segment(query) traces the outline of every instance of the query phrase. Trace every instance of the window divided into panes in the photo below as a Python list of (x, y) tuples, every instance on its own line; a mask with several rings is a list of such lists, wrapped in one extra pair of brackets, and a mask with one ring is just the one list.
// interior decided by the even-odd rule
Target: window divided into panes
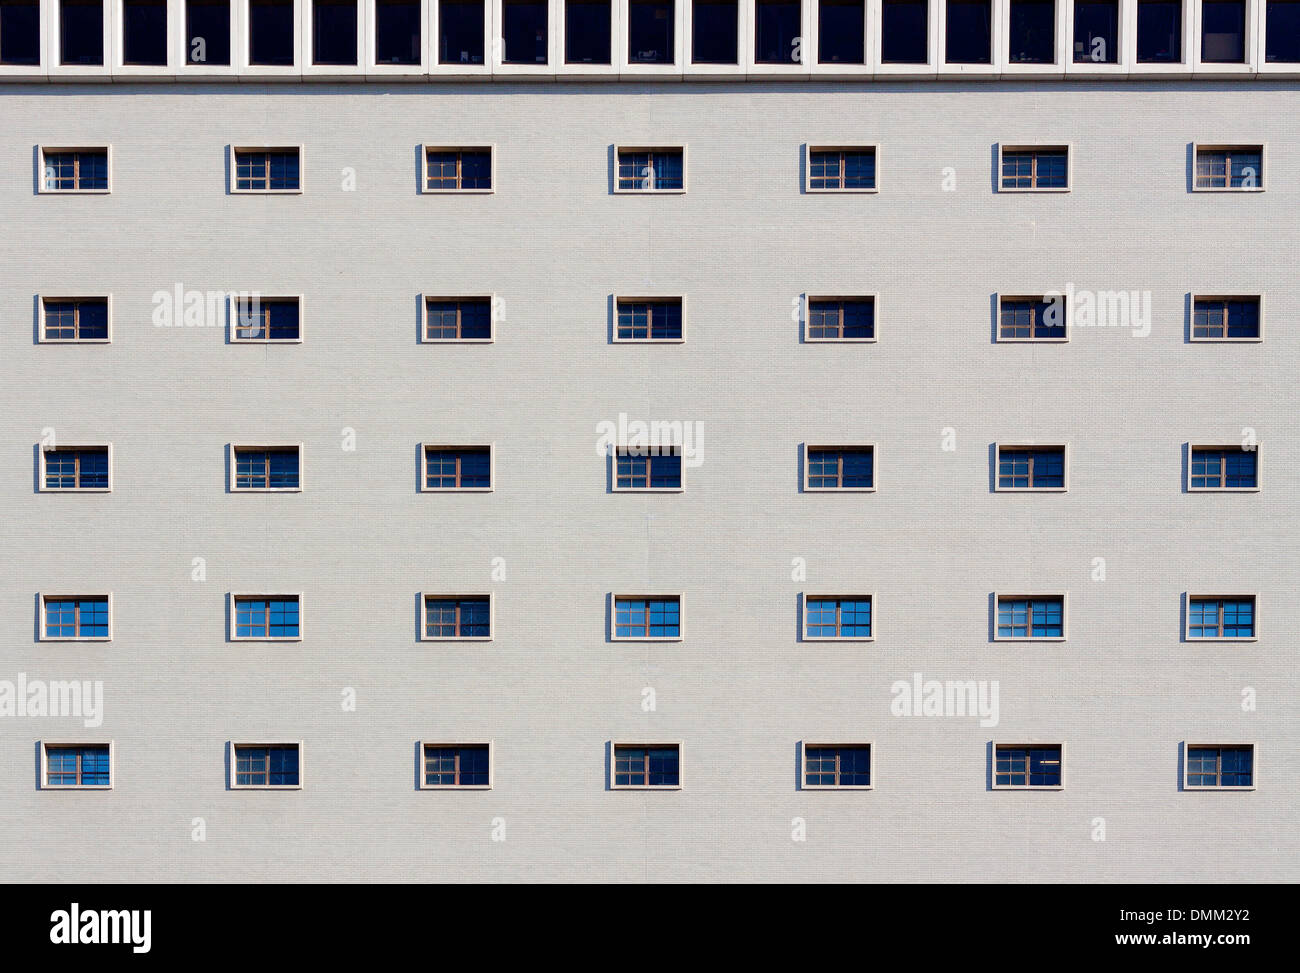
[(274, 745), (235, 745), (234, 750), (234, 782), (237, 787), (297, 787), (301, 785), (300, 766), (300, 747), (296, 744)]
[(488, 341), (492, 339), (492, 298), (438, 298), (430, 297), (425, 300), (425, 325), (423, 339), (428, 342), (447, 341)]
[(875, 339), (875, 301), (873, 297), (853, 298), (827, 298), (809, 297), (807, 304), (807, 339), (815, 341), (869, 341)]
[(1207, 147), (1197, 146), (1196, 152), (1195, 189), (1223, 189), (1254, 190), (1263, 189), (1262, 146)]
[(42, 153), (42, 191), (47, 192), (103, 192), (109, 190), (109, 173), (108, 152), (107, 148), (69, 149), (43, 149)]
[(998, 325), (998, 341), (1064, 341), (1067, 337), (1067, 309), (1064, 295), (1040, 296), (999, 296)]
[(1192, 338), (1196, 340), (1258, 340), (1261, 336), (1260, 301), (1258, 297), (1196, 297), (1193, 304)]
[(297, 192), (300, 188), (300, 154), (298, 148), (278, 148), (274, 149), (238, 149), (234, 150), (235, 190), (242, 192)]
[(681, 635), (680, 596), (633, 596), (617, 595), (614, 599), (614, 638), (619, 639), (641, 640), (676, 639)]
[(258, 640), (295, 639), (300, 638), (300, 606), (299, 597), (295, 595), (277, 595), (273, 596), (238, 596), (233, 599), (235, 638)]
[(657, 451), (651, 450), (637, 451), (620, 449), (615, 458), (615, 489), (620, 490), (679, 490), (683, 487), (682, 458), (679, 452), (668, 447)]
[(90, 490), (107, 491), (110, 486), (109, 451), (107, 447), (61, 447), (42, 451), (43, 490)]
[(1030, 746), (1023, 745), (997, 745), (995, 755), (995, 786), (1001, 788), (1057, 788), (1062, 786), (1063, 772), (1062, 746), (1056, 745)]
[(617, 303), (617, 323), (616, 338), (620, 341), (657, 341), (674, 342), (683, 340), (683, 325), (682, 302), (680, 298), (618, 298)]
[(874, 146), (838, 148), (810, 147), (808, 159), (808, 190), (813, 191), (856, 190), (861, 191), (874, 190), (876, 186), (876, 151)]
[(488, 147), (456, 148), (444, 148), (426, 147), (425, 152), (425, 175), (424, 192), (472, 191), (487, 191), (493, 188), (492, 148)]
[(1189, 477), (1189, 487), (1194, 490), (1253, 490), (1258, 488), (1258, 449), (1245, 449), (1238, 446), (1193, 446), (1190, 452)]
[(443, 490), (486, 490), (491, 488), (491, 447), (426, 446), (423, 451), (424, 461), (423, 489), (430, 491)]
[(680, 783), (680, 745), (614, 745), (613, 787), (618, 788), (633, 788), (678, 787)]
[(42, 596), (43, 612), (42, 638), (53, 640), (74, 640), (89, 639), (107, 640), (110, 636), (110, 621), (109, 598), (105, 595), (88, 596)]
[(803, 749), (804, 777), (804, 788), (867, 788), (871, 786), (871, 748), (869, 744), (838, 745), (806, 744)]
[(1065, 446), (1024, 447), (998, 445), (998, 477), (997, 486), (999, 490), (1027, 490), (1044, 489), (1055, 490), (1064, 489), (1066, 485), (1066, 463)]
[(1064, 596), (999, 596), (997, 602), (997, 623), (996, 630), (998, 639), (1060, 639), (1064, 637)]
[(805, 597), (805, 639), (868, 639), (872, 637), (872, 597), (868, 595), (842, 596), (810, 595)]
[(1254, 747), (1250, 745), (1189, 745), (1186, 749), (1186, 786), (1202, 788), (1221, 787), (1254, 787)]
[(1068, 189), (1068, 150), (1063, 147), (1039, 148), (1001, 147), (1001, 163), (1000, 186), (1002, 190), (1023, 189)]
[(874, 446), (810, 446), (806, 447), (806, 488), (812, 490), (835, 490), (839, 489), (864, 490), (874, 489)]
[(423, 762), (423, 788), (487, 788), (490, 784), (490, 747), (486, 744), (442, 745), (425, 743), (422, 748)]
[(680, 148), (620, 148), (617, 153), (617, 169), (616, 188), (622, 192), (683, 191), (685, 186), (684, 163), (684, 151)]
[(45, 762), (44, 786), (54, 788), (106, 788), (111, 786), (111, 765), (110, 746), (106, 744), (64, 745), (45, 744), (44, 748)]
[(1256, 600), (1254, 596), (1241, 595), (1237, 596), (1191, 596), (1188, 600), (1188, 621), (1187, 638), (1192, 639), (1254, 639), (1256, 630)]
[(106, 298), (43, 298), (42, 303), (43, 329), (42, 341), (75, 342), (79, 341), (96, 342), (107, 341), (109, 337), (109, 323), (108, 302)]
[(490, 597), (485, 595), (461, 596), (425, 595), (424, 600), (424, 638), (431, 640), (486, 639), (491, 637), (491, 618)]
[(297, 446), (283, 447), (234, 446), (235, 476), (234, 489), (239, 490), (296, 490), (301, 487), (300, 468), (300, 450)]

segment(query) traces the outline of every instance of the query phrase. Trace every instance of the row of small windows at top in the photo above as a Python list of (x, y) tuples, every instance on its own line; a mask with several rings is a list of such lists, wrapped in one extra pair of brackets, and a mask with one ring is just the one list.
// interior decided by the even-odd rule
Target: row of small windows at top
[[(608, 743), (607, 782), (610, 790), (677, 790), (683, 786), (683, 743), (645, 741)], [(873, 790), (873, 742), (799, 742), (797, 787), (803, 790)], [(420, 789), (490, 790), (493, 782), (494, 745), (490, 742), (417, 742), (416, 751)], [(989, 779), (994, 790), (1063, 790), (1065, 783), (1065, 743), (1006, 743), (990, 741)], [(1253, 790), (1256, 784), (1254, 743), (1185, 743), (1180, 746), (1180, 788), (1184, 790)], [(229, 789), (296, 790), (303, 788), (303, 742), (229, 743), (228, 782)], [(42, 790), (110, 790), (113, 786), (114, 749), (112, 742), (70, 743), (41, 741), (41, 783)]]
[[(804, 191), (811, 193), (875, 193), (878, 189), (878, 145), (831, 146), (804, 144)], [(419, 186), (423, 193), (490, 193), (495, 190), (496, 154), (494, 146), (422, 146), (420, 153), (423, 163)], [(1071, 151), (1069, 145), (1014, 145), (999, 143), (996, 166), (998, 189), (1003, 192), (1068, 192), (1071, 188)], [(614, 146), (612, 188), (615, 193), (685, 193), (687, 186), (685, 146), (619, 146)], [(109, 193), (113, 187), (110, 147), (64, 147), (37, 145), (38, 185), (41, 193)], [(296, 194), (303, 192), (301, 146), (230, 147), (229, 190), (233, 193)], [(1265, 144), (1217, 145), (1193, 143), (1193, 191), (1264, 191)]]
[[(875, 443), (801, 444), (802, 486), (804, 492), (876, 492), (878, 459)], [(995, 492), (1067, 492), (1069, 476), (1069, 451), (1066, 444), (1026, 444), (996, 443), (992, 446)], [(420, 490), (430, 492), (492, 492), (495, 488), (495, 450), (491, 444), (421, 444)], [(1259, 445), (1188, 444), (1184, 488), (1189, 492), (1257, 492), (1260, 488)], [(230, 492), (302, 492), (302, 444), (231, 444), (228, 487)], [(107, 444), (57, 445), (40, 449), (38, 479), (40, 492), (112, 492), (111, 447)], [(624, 445), (611, 448), (610, 490), (684, 492), (685, 482), (682, 448), (670, 444), (648, 447)]]
[[(847, 594), (805, 594), (800, 597), (801, 619), (796, 632), (798, 641), (870, 642), (876, 640), (875, 595), (860, 592)], [(611, 642), (675, 642), (684, 640), (682, 594), (612, 594), (607, 639)], [(1067, 641), (1065, 593), (1009, 594), (993, 593), (992, 641)], [(419, 641), (491, 641), (495, 635), (491, 594), (421, 593)], [(1187, 641), (1225, 642), (1258, 640), (1256, 594), (1190, 594), (1185, 596), (1182, 638)], [(229, 595), (230, 641), (303, 641), (301, 594), (233, 594)], [(112, 641), (111, 598), (106, 594), (43, 594), (39, 594), (39, 641)]]
[[(753, 0), (755, 64), (806, 63), (858, 65), (867, 63), (867, 13), (864, 0), (813, 0), (819, 33), (816, 53), (803, 51), (802, 0)], [(104, 2), (120, 2), (123, 65), (168, 66), (167, 0), (58, 0), (59, 59), (64, 66), (104, 64)], [(615, 19), (612, 0), (556, 0), (562, 6), (563, 58), (566, 64), (613, 64)], [(626, 59), (629, 64), (675, 64), (677, 57), (677, 0), (625, 0)], [(1006, 0), (1006, 58), (1012, 65), (1057, 63), (1057, 0)], [(313, 66), (359, 65), (360, 0), (311, 0), (308, 21)], [(375, 65), (418, 65), (423, 62), (422, 0), (371, 0)], [(885, 64), (925, 64), (930, 62), (930, 0), (880, 0), (880, 61)], [(1136, 0), (1136, 61), (1155, 64), (1184, 63), (1184, 19), (1195, 16), (1190, 0)], [(293, 66), (297, 61), (295, 0), (247, 0), (247, 40), (249, 65)], [(691, 64), (740, 64), (740, 0), (687, 0), (691, 22)], [(548, 0), (499, 0), (501, 64), (547, 65), (551, 24)], [(435, 58), (441, 64), (483, 64), (487, 48), (485, 0), (437, 0)], [(995, 0), (945, 0), (943, 58), (949, 64), (992, 64)], [(1200, 59), (1206, 63), (1246, 63), (1252, 29), (1250, 0), (1200, 0)], [(1119, 63), (1122, 18), (1120, 0), (1074, 0), (1070, 42), (1075, 63)], [(185, 0), (186, 59), (194, 65), (230, 65), (233, 22), (231, 0)], [(0, 65), (40, 64), (40, 0), (0, 0)], [(1300, 0), (1259, 0), (1265, 5), (1263, 58), (1269, 63), (1300, 63)]]

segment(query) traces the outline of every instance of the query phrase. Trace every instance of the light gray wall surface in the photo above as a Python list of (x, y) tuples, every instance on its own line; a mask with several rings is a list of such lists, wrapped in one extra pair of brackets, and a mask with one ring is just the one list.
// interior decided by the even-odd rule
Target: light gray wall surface
[[(76, 719), (0, 718), (0, 876), (11, 881), (490, 880), (1297, 881), (1297, 563), (1300, 131), (1294, 83), (746, 84), (7, 86), (0, 98), (0, 612), (4, 678), (102, 679), (106, 718), (96, 731)], [(993, 343), (993, 296), (1066, 286), (1151, 292), (1152, 332), (1082, 328), (1063, 346)], [(596, 424), (619, 416), (703, 423), (703, 460), (680, 495), (609, 494)], [(152, 294), (183, 287), (304, 294), (304, 344), (266, 348), (227, 344), (224, 327), (155, 328)], [(33, 449), (47, 427), (63, 442), (113, 442), (115, 472), (110, 496), (37, 494)], [(892, 682), (925, 678), (999, 681), (1001, 721), (891, 716)], [(494, 345), (451, 347), (417, 343), (418, 294), (490, 293), (503, 301)], [(1182, 491), (1185, 443), (1239, 441), (1249, 426), (1262, 444), (1259, 494), (1199, 495)], [(58, 589), (113, 592), (115, 636), (109, 645), (34, 641), (34, 594)], [(1056, 645), (990, 642), (990, 593), (1013, 589), (1069, 592), (1069, 640)], [(793, 310), (801, 293), (879, 293), (877, 344), (805, 345)], [(800, 493), (798, 451), (803, 442), (876, 442), (879, 492), (836, 496)], [(483, 496), (417, 493), (417, 443), (495, 442), (497, 489)], [(1069, 442), (1069, 493), (1021, 496), (991, 493), (990, 443)], [(303, 441), (305, 491), (268, 497), (226, 492), (227, 443)], [(414, 750), (419, 740), (494, 741), (495, 787), (484, 793), (418, 792)], [(496, 144), (498, 188), (486, 197), (418, 194), (418, 144)], [(38, 790), (36, 740), (114, 740), (115, 789), (97, 794)], [(227, 740), (305, 740), (304, 789), (271, 794), (226, 789)], [(610, 193), (613, 144), (688, 144), (689, 193), (648, 199)], [(682, 642), (616, 646), (605, 639), (608, 592), (684, 591)], [(417, 592), (492, 590), (496, 637), (488, 644), (417, 642)], [(1074, 188), (1067, 194), (996, 194), (992, 177), (997, 143), (1070, 142)], [(686, 294), (686, 344), (642, 348), (608, 343), (610, 294)], [(113, 294), (113, 343), (84, 347), (35, 344), (35, 300), (41, 294)], [(227, 145), (305, 144), (302, 196), (230, 196), (225, 189)], [(799, 593), (875, 591), (877, 640), (841, 645), (797, 641)], [(113, 145), (113, 193), (103, 197), (35, 194), (34, 145)], [(635, 794), (606, 789), (609, 740), (684, 740), (683, 790)], [(1190, 193), (1190, 142), (1268, 142), (1266, 193)], [(875, 742), (874, 791), (829, 793), (798, 790), (797, 741)], [(227, 592), (304, 591), (302, 643), (228, 642)], [(1182, 598), (1188, 592), (1258, 594), (1261, 638), (1248, 644), (1182, 642)], [(880, 145), (878, 195), (802, 194), (804, 143)], [(1066, 743), (1066, 789), (1034, 794), (989, 790), (989, 741)], [(1255, 741), (1258, 789), (1244, 794), (1179, 791), (1182, 743)], [(1189, 293), (1264, 293), (1263, 344), (1188, 344)]]

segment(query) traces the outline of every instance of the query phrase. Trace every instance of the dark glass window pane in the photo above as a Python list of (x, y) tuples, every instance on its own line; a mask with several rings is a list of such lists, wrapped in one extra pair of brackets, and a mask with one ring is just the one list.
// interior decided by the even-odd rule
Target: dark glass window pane
[(61, 63), (80, 65), (103, 65), (103, 15), (102, 0), (61, 0), (60, 21)]
[(0, 64), (13, 65), (34, 65), (40, 63), (40, 9), (39, 0), (3, 0), (0, 4)]
[(1140, 0), (1138, 7), (1137, 30), (1137, 61), (1145, 63), (1176, 63), (1181, 61), (1181, 0)]
[(1074, 62), (1118, 63), (1118, 0), (1075, 0), (1074, 13), (1073, 56)]
[(357, 61), (357, 35), (358, 29), (357, 0), (312, 0), (312, 55), (313, 65), (355, 65)]
[(1008, 55), (1010, 63), (1053, 63), (1055, 59), (1055, 0), (1011, 0), (1009, 11), (1009, 48)]
[(375, 0), (376, 64), (419, 64), (421, 60), (421, 5), (419, 0)]
[(187, 21), (186, 56), (191, 64), (230, 65), (230, 0), (186, 0)]
[(865, 17), (863, 0), (819, 0), (818, 6), (819, 26), (818, 61), (822, 63), (865, 64)]
[(738, 5), (736, 0), (695, 0), (692, 4), (692, 62), (699, 64), (738, 64)]
[(629, 0), (628, 47), (628, 63), (674, 63), (674, 6), (671, 0)]
[(928, 0), (883, 0), (881, 19), (881, 57), (883, 63), (926, 63), (928, 56)]
[(123, 63), (127, 65), (167, 65), (167, 10), (165, 0), (122, 0)]
[(108, 338), (108, 319), (106, 302), (84, 302), (79, 305), (78, 338), (85, 340), (103, 340)]
[(658, 455), (651, 458), (650, 465), (650, 488), (676, 488), (681, 486), (681, 457), (677, 455)]
[(611, 64), (611, 9), (610, 0), (565, 0), (565, 63)]
[(1265, 38), (1265, 61), (1272, 63), (1300, 63), (1300, 0), (1267, 0)]
[(502, 28), (501, 35), (503, 44), (502, 61), (509, 64), (547, 64), (547, 3), (536, 0), (502, 0)]
[(1243, 63), (1245, 59), (1245, 0), (1203, 0), (1201, 9), (1202, 21), (1201, 60), (1212, 63)]
[(950, 63), (991, 63), (991, 0), (947, 0), (946, 45), (946, 60)]
[(295, 64), (294, 47), (294, 0), (249, 0), (249, 27), (250, 63), (254, 65), (291, 65)]
[(484, 15), (483, 0), (443, 0), (438, 4), (439, 16), (439, 63), (457, 63), (482, 64), (484, 57)]
[(787, 64), (798, 63), (795, 42), (799, 38), (801, 29), (800, 22), (801, 13), (799, 0), (755, 0), (755, 32), (756, 38), (755, 57), (756, 63)]

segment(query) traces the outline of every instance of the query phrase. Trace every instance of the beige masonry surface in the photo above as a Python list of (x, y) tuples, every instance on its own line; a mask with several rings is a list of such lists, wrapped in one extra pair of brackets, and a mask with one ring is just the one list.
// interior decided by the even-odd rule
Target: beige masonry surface
[[(1297, 881), (1297, 697), (1300, 293), (1300, 126), (1294, 81), (508, 83), (479, 85), (8, 85), (0, 96), (0, 639), (0, 678), (103, 680), (104, 719), (0, 716), (0, 877), (12, 881), (443, 880)], [(1063, 345), (996, 343), (995, 296), (1078, 289), (1151, 291), (1151, 334), (1080, 326)], [(153, 294), (185, 290), (303, 294), (312, 314), (301, 345), (230, 346), (224, 325), (156, 327)], [(702, 422), (684, 493), (611, 492), (597, 424), (627, 419)], [(1257, 494), (1186, 493), (1185, 443), (1240, 443), (1249, 431), (1269, 448), (1269, 480)], [(300, 442), (312, 465), (307, 491), (272, 495), (228, 493), (228, 443)], [(924, 679), (999, 681), (1000, 721), (891, 715), (892, 683)], [(690, 303), (690, 342), (646, 347), (610, 343), (609, 295), (679, 293)], [(1183, 592), (1255, 592), (1270, 615), (1257, 643), (1184, 642)], [(61, 443), (113, 443), (113, 493), (38, 493), (34, 447), (49, 429)], [(112, 643), (37, 642), (31, 608), (37, 591), (112, 591)], [(989, 599), (994, 591), (1069, 591), (1068, 642), (992, 642)], [(874, 592), (881, 626), (874, 642), (799, 642), (799, 596), (806, 591)], [(879, 145), (889, 173), (878, 194), (801, 193), (806, 144)], [(1248, 793), (1181, 792), (1183, 744), (1251, 740), (1269, 773)], [(879, 490), (841, 495), (801, 494), (800, 443), (877, 443)], [(1068, 494), (995, 494), (990, 463), (995, 443), (1070, 443)], [(692, 617), (680, 642), (610, 643), (608, 593), (680, 591)], [(1050, 793), (991, 790), (992, 741), (1069, 741), (1068, 785)], [(230, 642), (228, 592), (301, 592), (308, 625), (301, 643)], [(1262, 343), (1190, 343), (1191, 293), (1269, 295), (1269, 332)], [(113, 788), (97, 792), (38, 790), (40, 740), (113, 740)], [(38, 145), (113, 145), (111, 194), (39, 194), (33, 180)], [(230, 742), (300, 740), (311, 769), (299, 791), (230, 790)], [(873, 789), (839, 794), (797, 789), (800, 740), (873, 743)], [(877, 343), (803, 343), (801, 294), (879, 294)], [(492, 790), (461, 793), (417, 788), (418, 741), (492, 741)], [(613, 194), (614, 145), (689, 145), (688, 194)], [(112, 344), (38, 344), (38, 294), (111, 294)], [(421, 144), (495, 145), (496, 191), (471, 195), (421, 193)], [(1070, 143), (1070, 193), (995, 193), (998, 144)], [(1192, 144), (1268, 144), (1266, 192), (1192, 193)], [(420, 492), (420, 443), (494, 443), (492, 493)], [(229, 146), (303, 145), (302, 195), (230, 195)], [(649, 793), (608, 789), (613, 741), (683, 741), (683, 788)], [(421, 294), (496, 295), (493, 344), (421, 343)], [(493, 592), (491, 642), (421, 642), (420, 592)]]

